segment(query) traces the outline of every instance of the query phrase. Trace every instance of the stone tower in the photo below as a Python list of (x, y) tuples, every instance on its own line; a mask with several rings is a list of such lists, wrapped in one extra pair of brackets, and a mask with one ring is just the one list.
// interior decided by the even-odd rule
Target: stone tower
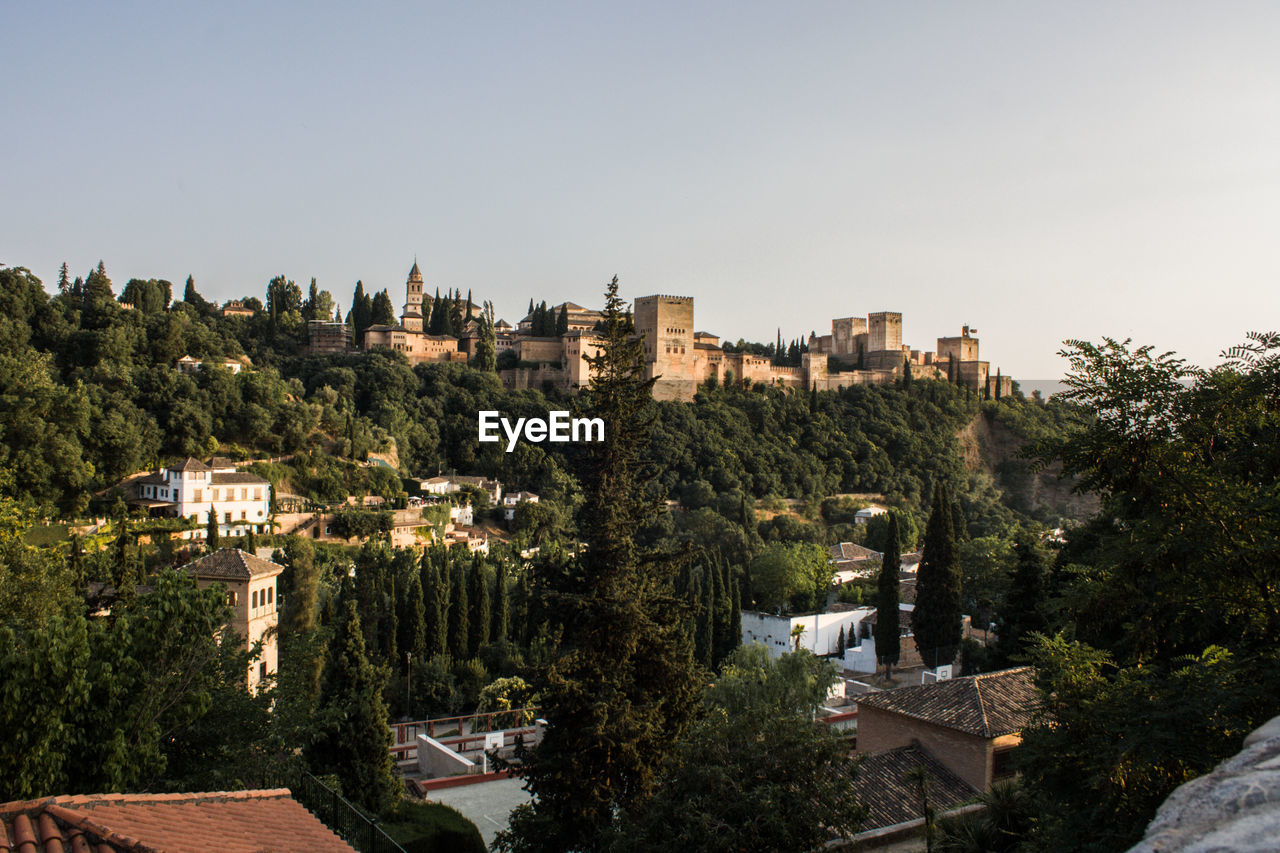
[(228, 627), (250, 651), (256, 643), (261, 642), (261, 657), (250, 665), (246, 673), (247, 687), (256, 693), (258, 684), (278, 672), (278, 648), (276, 639), (279, 599), (277, 592), (277, 579), (284, 567), (238, 549), (224, 547), (183, 567), (184, 572), (195, 579), (201, 589), (220, 582), (225, 588), (227, 602), (233, 612)]
[(660, 400), (691, 400), (698, 382), (695, 369), (695, 350), (693, 316), (694, 301), (692, 297), (653, 295), (637, 298), (633, 305), (635, 325), (644, 342), (646, 366), (646, 378), (658, 377), (653, 390), (654, 398)]
[(902, 347), (902, 314), (895, 312), (877, 312), (868, 315), (868, 341), (867, 348), (869, 352), (900, 351)]
[(424, 284), (422, 275), (415, 259), (406, 283), (406, 301), (402, 316), (402, 325), (409, 331), (423, 331), (423, 322), (422, 309)]

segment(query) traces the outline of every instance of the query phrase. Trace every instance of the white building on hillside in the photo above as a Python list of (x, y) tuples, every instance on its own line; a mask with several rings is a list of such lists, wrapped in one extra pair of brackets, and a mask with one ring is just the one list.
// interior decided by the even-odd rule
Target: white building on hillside
[[(238, 471), (229, 460), (216, 457), (206, 464), (189, 457), (177, 467), (163, 468), (158, 472), (139, 479), (132, 484), (135, 494), (132, 503), (146, 507), (155, 515), (189, 518), (207, 526), (210, 511), (214, 512), (218, 521), (219, 534), (223, 536), (243, 536), (252, 528), (260, 529), (270, 523), (270, 485), (268, 481), (254, 474)], [(205, 530), (188, 531), (186, 538), (204, 538)]]

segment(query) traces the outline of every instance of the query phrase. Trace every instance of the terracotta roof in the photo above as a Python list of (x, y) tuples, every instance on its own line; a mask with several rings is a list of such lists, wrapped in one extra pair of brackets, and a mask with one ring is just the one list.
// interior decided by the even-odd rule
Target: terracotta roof
[(116, 794), (52, 797), (40, 800), (0, 804), (0, 851), (19, 853), (49, 853), (71, 851), (90, 853), (197, 851), (204, 853), (262, 853), (266, 851), (305, 850), (320, 853), (352, 853), (353, 849), (292, 798), (288, 789), (178, 794)]
[(234, 463), (226, 457), (216, 456), (211, 458), (207, 464), (211, 469), (234, 468)]
[(1032, 681), (1032, 669), (1027, 667), (1012, 669), (891, 690), (858, 697), (858, 704), (893, 712), (937, 725), (986, 738), (993, 738), (1017, 732), (1027, 725), (1033, 712), (1039, 707), (1040, 699)]
[(925, 749), (913, 745), (863, 756), (857, 770), (854, 785), (858, 801), (868, 809), (869, 815), (861, 830), (866, 831), (912, 821), (923, 816), (918, 784), (907, 775), (917, 768), (923, 766), (929, 778), (928, 794), (931, 807), (942, 813), (978, 796), (979, 792), (973, 786), (956, 776)]
[(191, 457), (187, 457), (180, 466), (170, 469), (181, 472), (189, 471), (202, 472), (212, 470), (203, 463)]
[(843, 542), (829, 547), (830, 557), (835, 560), (863, 560), (883, 557), (882, 553), (851, 542)]
[(246, 580), (256, 576), (278, 574), (285, 567), (236, 548), (222, 548), (212, 553), (183, 566), (182, 570), (197, 577), (211, 579)]

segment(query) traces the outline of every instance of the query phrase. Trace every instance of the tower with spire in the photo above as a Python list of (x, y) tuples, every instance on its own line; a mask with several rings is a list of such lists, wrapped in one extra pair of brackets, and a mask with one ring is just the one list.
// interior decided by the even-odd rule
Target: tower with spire
[(424, 332), (422, 310), (424, 281), (417, 262), (415, 258), (406, 283), (406, 303), (403, 310), (402, 318), (402, 324), (407, 331)]

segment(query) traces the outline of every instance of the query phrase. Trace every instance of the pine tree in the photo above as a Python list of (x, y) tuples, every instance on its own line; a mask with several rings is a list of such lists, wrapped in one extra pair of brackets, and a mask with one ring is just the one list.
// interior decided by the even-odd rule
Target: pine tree
[(210, 552), (215, 551), (220, 547), (218, 522), (216, 510), (212, 503), (208, 515), (206, 530), (206, 543)]
[(876, 608), (876, 620), (874, 635), (877, 660), (885, 666), (885, 676), (888, 680), (892, 674), (892, 667), (898, 662), (900, 655), (899, 582), (900, 565), (899, 540), (899, 525), (896, 512), (890, 512), (886, 540), (885, 550), (877, 583)]
[(510, 611), (509, 596), (507, 588), (507, 566), (505, 558), (497, 561), (494, 589), (494, 606), (492, 610), (492, 623), (490, 631), (490, 638), (492, 642), (499, 643), (507, 640), (510, 626)]
[(332, 773), (340, 779), (343, 795), (376, 815), (384, 813), (398, 800), (399, 783), (389, 750), (392, 740), (388, 725), (389, 713), (382, 696), (386, 676), (368, 660), (355, 602), (348, 599), (343, 603), (326, 660), (314, 730), (315, 739), (306, 752), (307, 762), (315, 773)]
[(59, 270), (58, 280), (57, 285), (59, 293), (64, 294), (69, 293), (70, 285), (68, 265), (64, 260)]
[(457, 560), (453, 567), (450, 589), (448, 651), (456, 660), (462, 660), (468, 657), (470, 635), (469, 624), (469, 609), (467, 575), (463, 560)]
[(590, 850), (599, 848), (617, 816), (644, 801), (658, 785), (660, 767), (694, 718), (701, 684), (683, 623), (687, 611), (674, 596), (671, 584), (679, 568), (669, 560), (642, 555), (635, 536), (660, 509), (641, 474), (642, 454), (648, 444), (653, 415), (651, 398), (652, 380), (644, 379), (644, 347), (624, 313), (615, 277), (606, 293), (601, 352), (589, 360), (593, 379), (584, 396), (587, 416), (602, 417), (609, 426), (603, 441), (585, 445), (581, 476), (585, 496), (578, 522), (585, 548), (558, 568), (547, 567), (539, 585), (546, 589), (545, 606), (563, 620), (560, 654), (536, 673), (533, 686), (539, 692), (547, 725), (543, 739), (515, 769), (533, 795), (532, 803), (519, 808), (495, 843), (500, 850)]
[(482, 647), (488, 644), (491, 622), (490, 594), (486, 569), (483, 558), (477, 553), (472, 562), (470, 577), (471, 586), (468, 598), (470, 607), (468, 649), (470, 657), (477, 657)]
[(916, 645), (926, 666), (934, 667), (952, 663), (961, 638), (960, 580), (951, 510), (945, 488), (939, 482), (935, 487), (932, 508), (925, 535), (923, 558), (918, 570), (917, 595), (912, 621)]

